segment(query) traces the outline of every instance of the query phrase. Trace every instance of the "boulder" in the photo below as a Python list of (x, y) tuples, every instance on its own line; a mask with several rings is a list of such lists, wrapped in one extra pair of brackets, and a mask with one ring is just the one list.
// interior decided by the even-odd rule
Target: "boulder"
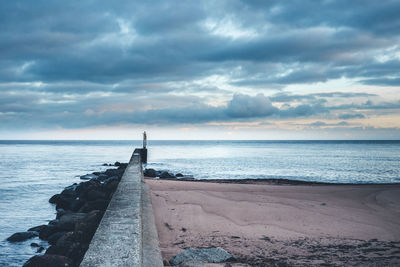
[(61, 197), (61, 196), (60, 194), (56, 194), (54, 195), (49, 199), (49, 203), (54, 204), (56, 204)]
[(88, 174), (80, 176), (80, 179), (85, 180), (97, 179), (98, 177), (97, 175), (91, 174)]
[(75, 226), (76, 223), (82, 220), (86, 217), (87, 214), (85, 213), (67, 213), (65, 214), (59, 218), (57, 223), (55, 223), (55, 226), (62, 230), (73, 230)]
[(75, 197), (72, 197), (60, 195), (60, 196), (57, 200), (56, 204), (56, 208), (57, 210), (60, 209), (69, 210), (72, 202), (75, 200)]
[(98, 180), (103, 181), (107, 179), (109, 177), (105, 174), (99, 174), (98, 176)]
[(23, 266), (24, 267), (73, 267), (74, 265), (73, 261), (69, 258), (64, 256), (44, 254), (45, 255), (38, 255), (34, 256), (27, 261)]
[(24, 241), (31, 238), (35, 237), (39, 235), (38, 232), (34, 231), (28, 231), (24, 232), (19, 232), (15, 233), (9, 237), (8, 236), (7, 241), (12, 242), (19, 242)]
[(88, 243), (81, 243), (82, 238), (80, 233), (70, 232), (66, 232), (63, 236), (59, 238), (55, 245), (53, 245), (47, 249), (46, 254), (51, 254), (62, 255), (68, 257), (74, 261), (79, 262), (83, 257), (88, 247)]
[(71, 213), (71, 211), (69, 210), (65, 211), (67, 210), (61, 209), (57, 209), (56, 212), (57, 212), (56, 217), (56, 219), (58, 219), (62, 216), (67, 213)]
[(82, 213), (87, 213), (94, 210), (99, 210), (103, 211), (107, 208), (109, 201), (100, 199), (99, 200), (91, 201), (88, 202), (78, 211)]
[(71, 211), (76, 212), (86, 203), (84, 200), (80, 199), (75, 199), (75, 200), (71, 202), (70, 207)]
[(110, 177), (113, 176), (118, 176), (119, 178), (122, 177), (123, 173), (124, 173), (124, 169), (107, 169), (105, 172), (106, 175)]
[(117, 176), (112, 176), (110, 177), (109, 177), (102, 182), (105, 184), (107, 184), (113, 181), (118, 181), (121, 179)]
[(164, 178), (164, 179), (167, 178), (175, 178), (175, 176), (171, 173), (165, 171), (161, 173), (160, 177), (161, 179)]
[(85, 218), (85, 219), (79, 222), (75, 225), (75, 230), (74, 228), (75, 233), (79, 234), (80, 232), (81, 236), (81, 237), (80, 241), (89, 243), (97, 229), (99, 223), (102, 217), (102, 212), (98, 210), (94, 210), (90, 212), (89, 212)]
[(48, 238), (48, 237), (57, 232), (62, 231), (62, 229), (60, 229), (57, 227), (53, 225), (48, 225), (42, 229), (39, 234), (39, 238), (43, 240), (47, 240)]
[(96, 190), (92, 190), (88, 192), (86, 196), (87, 200), (92, 201), (99, 199), (104, 199), (106, 198), (106, 194), (100, 191)]
[(128, 164), (129, 163), (120, 163), (120, 166), (118, 166), (118, 169), (122, 169), (125, 170), (127, 168)]
[(145, 177), (150, 177), (152, 178), (157, 177), (157, 173), (154, 169), (148, 168), (150, 169), (145, 169), (144, 174)]
[(39, 232), (44, 228), (47, 226), (45, 225), (38, 225), (40, 226), (36, 226), (28, 229), (28, 231), (32, 231)]
[(180, 173), (178, 173), (174, 176), (179, 177), (184, 177), (184, 175)]
[(40, 247), (40, 245), (36, 243), (35, 244), (34, 242), (30, 244), (30, 246), (35, 247)]
[(103, 191), (107, 193), (108, 197), (110, 197), (112, 193), (114, 193), (117, 187), (118, 187), (119, 181), (120, 180), (115, 180), (108, 182), (109, 183), (103, 185)]
[(60, 238), (64, 235), (65, 235), (66, 232), (57, 232), (53, 234), (48, 237), (48, 243), (52, 245), (55, 245)]
[(76, 196), (75, 188), (66, 188), (68, 189), (64, 189), (61, 193), (62, 196), (70, 198), (75, 198)]
[(204, 248), (195, 250), (193, 249), (187, 249), (183, 252), (177, 255), (170, 260), (171, 265), (178, 265), (184, 263), (197, 263), (195, 262), (204, 263), (217, 263), (235, 260), (235, 258), (229, 253), (223, 249), (219, 247), (213, 248)]

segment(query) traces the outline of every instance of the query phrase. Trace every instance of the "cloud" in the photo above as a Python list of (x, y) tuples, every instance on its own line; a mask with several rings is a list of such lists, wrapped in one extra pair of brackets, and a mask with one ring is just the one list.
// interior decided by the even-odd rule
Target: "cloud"
[(229, 102), (226, 110), (228, 115), (234, 118), (248, 118), (263, 117), (271, 115), (275, 112), (276, 108), (273, 107), (271, 101), (266, 97), (262, 94), (258, 94), (254, 97), (246, 95), (240, 94), (235, 94), (230, 102)]
[(365, 118), (365, 115), (361, 113), (344, 113), (346, 114), (342, 114), (338, 116), (339, 119), (343, 119), (347, 120), (348, 119)]
[[(97, 1), (95, 6), (88, 2), (72, 0), (57, 3), (45, 0), (31, 1), (4, 1), (0, 3), (0, 121), (3, 128), (22, 128), (59, 127), (74, 128), (100, 125), (143, 124), (188, 124), (229, 121), (251, 121), (266, 118), (281, 120), (302, 117), (311, 117), (321, 121), (328, 118), (350, 119), (372, 114), (376, 116), (399, 109), (398, 94), (389, 102), (379, 86), (399, 87), (400, 49), (400, 36), (399, 1), (320, 1), (253, 1), (231, 0), (192, 2), (171, 2), (159, 0), (143, 1)], [(341, 78), (350, 79), (346, 88), (324, 86)], [(304, 87), (322, 85), (311, 93)], [(367, 87), (375, 90), (359, 93)], [(282, 92), (268, 96), (278, 90)]]

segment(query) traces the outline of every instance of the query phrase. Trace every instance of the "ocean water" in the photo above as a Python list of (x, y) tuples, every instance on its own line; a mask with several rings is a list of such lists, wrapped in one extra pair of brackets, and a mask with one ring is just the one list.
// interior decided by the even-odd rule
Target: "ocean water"
[[(198, 178), (208, 179), (275, 178), (342, 183), (400, 183), (400, 141), (148, 141), (149, 157), (147, 167), (174, 172), (178, 172)], [(80, 181), (78, 176), (95, 171), (104, 170), (103, 163), (124, 162), (128, 161), (135, 147), (141, 147), (141, 141), (0, 141), (0, 266), (20, 266), (36, 252), (36, 248), (30, 247), (30, 243), (35, 242), (45, 245), (46, 243), (37, 238), (18, 243), (10, 243), (4, 240), (15, 232), (24, 231), (33, 226), (44, 224), (55, 217), (54, 207), (47, 202), (50, 197), (72, 183)]]

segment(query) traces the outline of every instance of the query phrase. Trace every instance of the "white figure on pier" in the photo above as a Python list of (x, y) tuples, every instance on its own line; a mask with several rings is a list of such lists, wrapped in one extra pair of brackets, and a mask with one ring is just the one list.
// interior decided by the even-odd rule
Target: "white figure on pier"
[(145, 149), (147, 145), (147, 138), (146, 131), (144, 131), (143, 134), (143, 148)]

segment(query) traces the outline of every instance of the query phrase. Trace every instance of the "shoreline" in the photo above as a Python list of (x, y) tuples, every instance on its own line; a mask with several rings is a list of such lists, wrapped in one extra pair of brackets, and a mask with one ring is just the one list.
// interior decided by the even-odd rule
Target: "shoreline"
[(360, 186), (366, 186), (371, 185), (369, 186), (392, 185), (400, 185), (400, 181), (399, 183), (339, 183), (321, 182), (315, 181), (295, 180), (291, 179), (269, 178), (253, 178), (231, 179), (200, 179), (185, 177), (180, 178), (176, 177), (162, 178), (146, 177), (145, 175), (145, 179), (164, 180), (174, 181), (195, 182), (215, 183), (226, 184), (258, 184), (281, 185), (310, 185), (310, 186), (314, 185), (337, 186), (349, 186), (353, 185)]
[(255, 181), (251, 179), (221, 181), (211, 180), (202, 181), (190, 179), (148, 179), (144, 180), (151, 190), (153, 205), (163, 258), (167, 260), (187, 248), (222, 247), (237, 258), (237, 262), (230, 265), (245, 266), (305, 265), (309, 266), (327, 264), (335, 266), (351, 265), (400, 264), (400, 184), (350, 184), (302, 183), (287, 181), (283, 183), (272, 180)]

